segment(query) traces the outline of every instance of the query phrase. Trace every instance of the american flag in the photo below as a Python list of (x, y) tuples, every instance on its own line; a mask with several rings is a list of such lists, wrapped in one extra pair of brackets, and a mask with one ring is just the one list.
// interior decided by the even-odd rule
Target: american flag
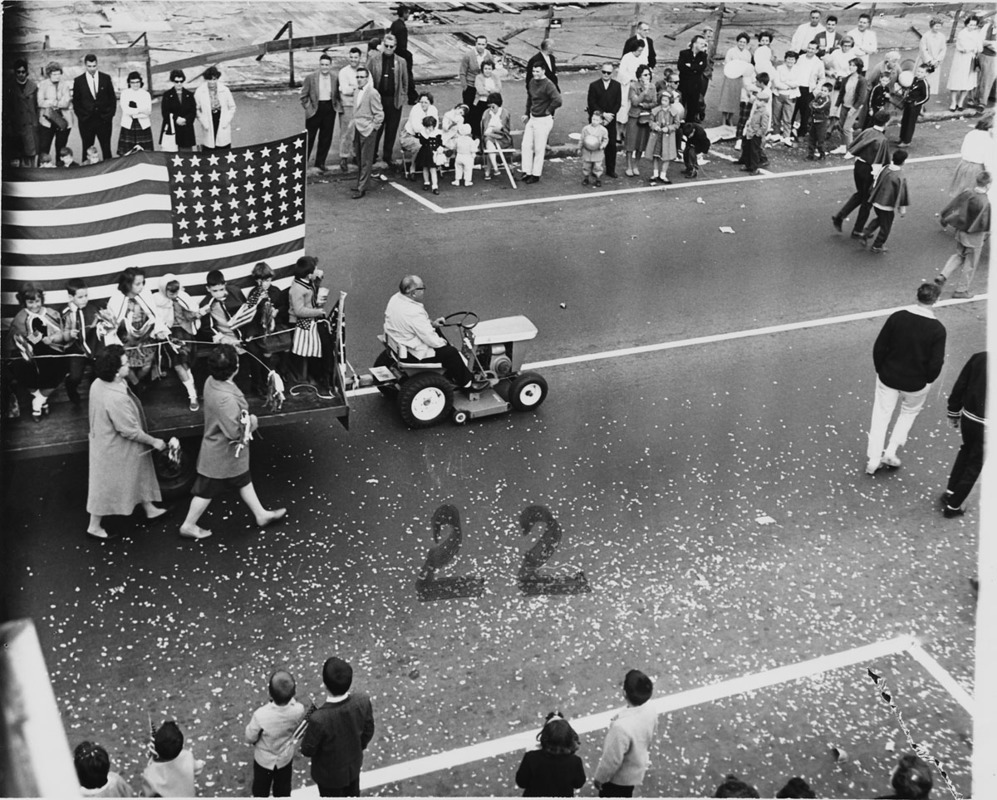
[(203, 294), (206, 273), (220, 268), (228, 280), (244, 285), (255, 263), (265, 260), (280, 277), (289, 275), (294, 262), (305, 252), (305, 136), (301, 136), (219, 152), (190, 153), (140, 152), (85, 167), (70, 169), (12, 169), (3, 182), (2, 241), (2, 316), (9, 319), (17, 309), (16, 292), (27, 281), (46, 291), (46, 305), (57, 307), (69, 300), (63, 288), (67, 280), (78, 276), (87, 282), (91, 299), (107, 298), (116, 291), (117, 275), (131, 265), (145, 270), (148, 283), (156, 289), (158, 276), (172, 273), (195, 294)]

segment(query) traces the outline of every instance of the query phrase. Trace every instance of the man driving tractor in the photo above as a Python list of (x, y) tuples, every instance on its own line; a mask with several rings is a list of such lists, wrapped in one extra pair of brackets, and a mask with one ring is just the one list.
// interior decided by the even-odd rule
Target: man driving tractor
[(437, 327), (445, 322), (443, 317), (431, 321), (422, 303), (426, 288), (422, 279), (415, 275), (408, 275), (401, 280), (398, 292), (390, 298), (385, 311), (384, 333), (399, 345), (399, 360), (413, 362), (441, 362), (447, 378), (457, 387), (475, 390), (487, 388), (489, 384), (488, 380), (474, 381), (473, 376), (459, 350), (450, 344), (439, 334)]

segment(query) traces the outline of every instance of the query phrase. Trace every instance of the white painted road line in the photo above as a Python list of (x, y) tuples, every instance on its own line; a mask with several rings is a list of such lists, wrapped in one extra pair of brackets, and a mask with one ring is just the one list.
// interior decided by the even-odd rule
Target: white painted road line
[[(913, 636), (901, 636), (895, 638), (816, 658), (650, 700), (647, 705), (661, 714), (758, 690), (902, 653), (918, 646)], [(536, 746), (536, 728), (488, 741), (360, 773), (360, 787), (362, 791), (505, 754), (528, 750)], [(569, 720), (577, 733), (590, 733), (607, 727), (620, 708)], [(309, 786), (292, 793), (295, 797), (318, 797), (317, 786)]]
[(954, 679), (950, 673), (946, 670), (915, 641), (911, 646), (906, 648), (912, 657), (928, 671), (971, 716), (976, 717), (976, 702), (966, 689)]
[[(617, 358), (753, 337), (822, 327), (856, 321), (885, 317), (908, 306), (900, 306), (825, 318), (705, 336), (568, 357), (524, 364), (522, 370), (528, 370), (555, 367), (600, 360)], [(986, 293), (963, 299), (952, 298), (937, 302), (935, 308), (963, 305), (987, 300), (990, 296)], [(357, 397), (378, 392), (376, 386), (348, 391), (348, 397)]]
[[(391, 181), (390, 185), (438, 214), (447, 214), (542, 204), (559, 203), (648, 192), (673, 191), (696, 187), (720, 185), (750, 181), (760, 181), (852, 171), (854, 162), (847, 162), (841, 166), (776, 173), (769, 173), (756, 176), (746, 175), (704, 180), (691, 180), (672, 184), (652, 186), (638, 186), (627, 188), (549, 197), (541, 197), (445, 208), (422, 197), (397, 182)], [(907, 159), (907, 165), (960, 158), (960, 154), (951, 154)]]

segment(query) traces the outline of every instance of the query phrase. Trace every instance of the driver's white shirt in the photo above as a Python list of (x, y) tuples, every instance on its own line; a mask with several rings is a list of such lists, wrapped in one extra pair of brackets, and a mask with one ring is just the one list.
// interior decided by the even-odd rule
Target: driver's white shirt
[[(397, 291), (390, 299), (385, 310), (384, 332), (404, 348), (408, 357), (422, 360), (434, 356), (434, 349), (445, 346), (447, 342), (433, 327), (423, 304)], [(407, 355), (403, 351), (402, 358)]]

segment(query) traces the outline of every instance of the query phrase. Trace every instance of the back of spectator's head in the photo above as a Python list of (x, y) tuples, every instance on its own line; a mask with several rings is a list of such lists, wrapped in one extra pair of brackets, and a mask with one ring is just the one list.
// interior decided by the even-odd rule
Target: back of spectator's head
[(219, 69), (215, 66), (211, 66), (207, 68), (203, 74), (204, 80), (216, 80), (221, 77), (221, 73)]
[(892, 163), (897, 166), (902, 166), (908, 158), (908, 152), (902, 149), (897, 149), (893, 154), (892, 159)]
[(73, 755), (75, 768), (79, 784), (84, 789), (90, 790), (99, 789), (107, 783), (110, 764), (108, 753), (103, 747), (96, 743), (88, 741), (82, 741), (75, 749)]
[(381, 39), (378, 37), (374, 37), (367, 41), (368, 54), (369, 53), (376, 50), (380, 47), (381, 43)]
[(880, 127), (885, 126), (889, 123), (891, 116), (890, 111), (883, 109), (881, 109), (875, 113), (873, 117), (873, 124)]
[(305, 255), (298, 258), (294, 268), (294, 274), (295, 278), (303, 279), (308, 277), (313, 274), (318, 263), (317, 257)]
[(184, 737), (175, 721), (170, 720), (163, 723), (156, 731), (153, 738), (153, 743), (158, 761), (170, 761), (176, 758), (183, 751)]
[(215, 269), (208, 272), (206, 278), (206, 286), (210, 288), (211, 287), (222, 285), (226, 283), (225, 277), (222, 271), (217, 269)]
[(736, 775), (728, 774), (723, 783), (718, 786), (714, 796), (718, 798), (759, 798), (760, 796), (758, 792), (755, 788), (734, 776)]
[(792, 777), (786, 784), (776, 795), (776, 798), (817, 798), (814, 792), (804, 779), (800, 777)]
[(906, 800), (928, 800), (933, 784), (930, 766), (915, 754), (905, 754), (900, 757), (899, 762), (892, 775), (891, 785), (897, 797)]
[(353, 670), (349, 663), (337, 657), (329, 657), (323, 667), (323, 683), (333, 696), (341, 696), (348, 691), (352, 683)]
[(500, 107), (503, 105), (503, 98), (501, 94), (497, 92), (493, 92), (488, 95), (487, 99), (487, 103), (491, 105), (493, 104)]
[(208, 357), (208, 365), (210, 376), (216, 380), (225, 381), (234, 376), (238, 370), (239, 364), (239, 356), (235, 348), (229, 344), (218, 344)]
[(917, 290), (917, 301), (923, 304), (930, 305), (935, 303), (940, 295), (941, 291), (941, 287), (933, 283), (922, 283)]
[(550, 53), (553, 42), (549, 38), (541, 41), (540, 46), (540, 50), (546, 53)]
[(276, 670), (271, 674), (268, 689), (269, 695), (276, 704), (281, 706), (285, 705), (295, 696), (296, 686), (293, 676), (287, 670)]
[(976, 185), (980, 187), (985, 187), (990, 185), (992, 181), (992, 174), (986, 170), (982, 170), (977, 176), (976, 181)]
[[(429, 129), (435, 128), (437, 125), (437, 118), (430, 114), (423, 117), (422, 122), (422, 127)], [(459, 134), (459, 127), (458, 132)]]
[(644, 704), (651, 696), (653, 692), (653, 683), (647, 675), (640, 671), (635, 669), (630, 669), (626, 674), (623, 685), (624, 693), (629, 703), (634, 706), (639, 706)]
[(580, 743), (579, 736), (559, 712), (550, 712), (547, 716), (545, 724), (537, 738), (543, 750), (553, 755), (562, 755), (573, 754), (578, 750)]
[(757, 74), (755, 78), (756, 83), (766, 86), (770, 83), (770, 75), (766, 72), (762, 72)]
[(111, 344), (97, 351), (94, 357), (94, 373), (98, 379), (111, 383), (114, 380), (118, 372), (122, 367), (122, 358), (125, 354), (124, 346), (118, 344)]

